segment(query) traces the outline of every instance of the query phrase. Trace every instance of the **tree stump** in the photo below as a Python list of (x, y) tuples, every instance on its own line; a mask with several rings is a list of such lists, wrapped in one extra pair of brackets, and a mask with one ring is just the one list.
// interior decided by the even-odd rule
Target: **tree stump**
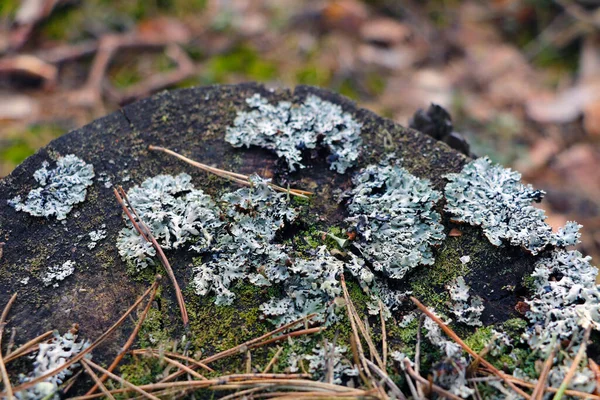
[[(434, 139), (357, 107), (346, 98), (321, 89), (301, 85), (294, 90), (270, 90), (258, 84), (215, 86), (165, 92), (127, 106), (116, 112), (58, 138), (29, 158), (0, 183), (0, 238), (5, 243), (0, 261), (0, 304), (5, 305), (13, 292), (19, 295), (11, 311), (8, 328), (16, 328), (16, 343), (22, 343), (50, 329), (65, 331), (78, 322), (80, 336), (93, 340), (108, 328), (146, 289), (156, 273), (165, 274), (160, 264), (141, 273), (131, 273), (119, 255), (115, 244), (119, 231), (125, 226), (122, 210), (115, 199), (113, 188), (121, 184), (126, 190), (158, 174), (190, 174), (195, 187), (216, 198), (224, 192), (240, 188), (237, 184), (210, 175), (164, 153), (148, 151), (148, 145), (164, 147), (211, 166), (248, 175), (256, 173), (282, 186), (305, 189), (315, 193), (299, 223), (291, 228), (303, 233), (346, 229), (347, 209), (335, 200), (338, 193), (352, 189), (352, 175), (367, 165), (380, 162), (388, 153), (395, 153), (404, 168), (417, 177), (429, 179), (437, 190), (444, 191), (445, 174), (459, 172), (469, 159)], [(363, 148), (356, 166), (342, 175), (331, 170), (324, 156), (316, 152), (304, 154), (308, 168), (291, 172), (273, 152), (258, 147), (234, 148), (224, 140), (225, 128), (232, 125), (238, 111), (247, 109), (246, 99), (257, 93), (272, 103), (284, 100), (296, 103), (312, 94), (340, 106), (362, 125)], [(534, 257), (521, 249), (509, 246), (497, 247), (489, 243), (480, 228), (456, 225), (445, 215), (442, 220), (446, 239), (434, 250), (435, 264), (411, 270), (405, 278), (393, 283), (395, 288), (410, 291), (426, 305), (441, 310), (447, 309), (448, 294), (445, 285), (458, 276), (464, 276), (472, 294), (482, 297), (485, 309), (481, 317), (484, 326), (497, 325), (523, 316), (514, 308), (527, 292), (522, 280), (533, 271)], [(190, 317), (188, 337), (194, 349), (207, 354), (233, 346), (272, 329), (273, 325), (261, 317), (258, 306), (268, 298), (266, 292), (242, 285), (233, 289), (238, 295), (232, 306), (215, 306), (211, 297), (198, 297), (189, 289), (195, 257), (184, 249), (166, 251), (184, 296)], [(42, 164), (72, 153), (94, 167), (95, 177), (84, 202), (75, 205), (64, 221), (32, 216), (8, 206), (6, 202), (18, 195), (24, 196), (37, 185), (32, 175)], [(179, 338), (185, 333), (172, 286), (165, 277), (153, 309), (140, 334), (141, 343), (147, 345)], [(76, 261), (76, 271), (56, 287), (44, 285), (40, 277), (48, 267), (62, 264), (68, 260)], [(94, 352), (94, 357), (104, 361), (112, 359), (131, 331), (134, 323), (127, 321), (106, 345)], [(389, 327), (391, 349), (416, 332), (403, 333), (396, 323), (415, 307), (408, 300), (394, 315)], [(90, 232), (104, 226), (108, 235), (93, 248), (88, 248)], [(460, 332), (469, 336), (474, 330), (463, 326)], [(465, 266), (460, 257), (469, 255), (471, 261)], [(460, 229), (460, 235), (446, 235), (454, 228)], [(220, 368), (230, 370), (238, 367), (225, 364)], [(443, 210), (443, 201), (437, 205), (438, 212)]]

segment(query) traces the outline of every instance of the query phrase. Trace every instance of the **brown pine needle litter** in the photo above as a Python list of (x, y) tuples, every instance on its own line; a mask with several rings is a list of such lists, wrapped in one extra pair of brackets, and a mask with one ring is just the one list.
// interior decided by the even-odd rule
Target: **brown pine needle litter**
[(189, 318), (182, 293), (176, 278), (168, 260), (161, 247), (156, 240), (149, 228), (143, 221), (129, 201), (126, 193), (120, 185), (119, 187), (113, 191), (118, 202), (137, 231), (146, 241), (150, 242), (155, 249), (160, 261), (167, 273), (175, 291), (177, 300), (179, 306), (184, 327), (188, 328), (189, 322)]
[[(198, 359), (173, 351), (162, 349), (147, 348), (130, 350), (138, 336), (140, 328), (154, 301), (160, 279), (158, 275), (155, 281), (117, 321), (87, 348), (54, 370), (29, 382), (13, 387), (7, 384), (9, 373), (3, 373), (5, 388), (0, 397), (5, 398), (30, 387), (54, 375), (78, 362), (95, 384), (85, 395), (70, 398), (76, 400), (103, 398), (113, 399), (117, 396), (140, 399), (184, 398), (199, 390), (226, 391), (223, 399), (373, 399), (407, 399), (401, 389), (388, 375), (387, 356), (382, 357), (378, 352), (367, 322), (361, 320), (342, 276), (341, 283), (346, 309), (351, 327), (350, 337), (354, 356), (364, 387), (355, 388), (332, 383), (330, 377), (327, 382), (315, 381), (309, 373), (268, 373), (283, 352), (283, 346), (278, 346), (276, 352), (262, 372), (223, 375), (208, 378), (195, 370), (201, 369), (213, 374), (216, 372), (207, 365), (225, 358), (245, 354), (250, 360), (253, 349), (321, 332), (324, 327), (312, 327), (308, 325), (317, 314), (309, 315), (275, 329), (270, 332), (218, 353)], [(583, 359), (591, 329), (586, 329), (582, 344), (560, 388), (547, 387), (543, 371), (537, 384), (527, 382), (499, 371), (484, 359), (485, 352), (477, 354), (459, 338), (453, 330), (444, 323), (415, 298), (410, 298), (424, 315), (432, 319), (452, 339), (474, 358), (473, 373), (481, 376), (468, 379), (472, 384), (493, 380), (503, 382), (525, 398), (542, 398), (544, 394), (553, 393), (556, 400), (566, 395), (573, 397), (600, 400), (600, 396), (566, 389), (578, 365)], [(126, 354), (158, 358), (176, 370), (161, 381), (142, 385), (136, 385), (114, 372)], [(85, 357), (104, 341), (145, 301), (147, 302), (127, 340), (108, 368), (103, 367)], [(462, 399), (420, 375), (407, 358), (401, 362), (412, 398), (424, 400), (432, 393), (448, 399), (457, 400)], [(46, 332), (21, 346), (0, 362), (13, 361), (37, 349), (38, 345), (50, 337), (51, 332)], [(16, 297), (12, 297), (0, 318), (0, 324), (5, 325), (10, 308)], [(81, 369), (65, 385), (72, 386), (82, 373)], [(371, 359), (366, 358), (363, 348), (363, 342), (368, 347)], [(382, 338), (382, 351), (387, 354), (387, 342)], [(534, 390), (530, 396), (520, 387)], [(381, 331), (385, 332), (385, 323), (381, 317)], [(188, 380), (174, 380), (187, 374)], [(107, 380), (113, 381), (110, 386), (103, 383)], [(548, 358), (552, 359), (557, 348)]]
[[(249, 176), (224, 170), (210, 166), (188, 158), (172, 150), (157, 146), (151, 145), (147, 148), (152, 151), (159, 151), (176, 157), (204, 171), (214, 174), (218, 176), (246, 186), (253, 186)], [(270, 187), (277, 191), (303, 198), (307, 198), (314, 193), (308, 191), (297, 189), (287, 189), (272, 183), (267, 183)]]

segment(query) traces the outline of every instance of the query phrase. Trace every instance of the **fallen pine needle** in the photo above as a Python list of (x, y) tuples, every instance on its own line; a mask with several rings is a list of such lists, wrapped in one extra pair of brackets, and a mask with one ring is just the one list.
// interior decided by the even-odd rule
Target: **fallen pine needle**
[[(249, 180), (249, 176), (224, 170), (207, 165), (188, 158), (172, 150), (157, 146), (150, 145), (148, 149), (152, 151), (160, 151), (174, 156), (202, 170), (247, 186), (251, 186), (252, 182)], [(298, 197), (306, 198), (314, 193), (298, 189), (287, 189), (269, 182), (268, 185), (275, 190), (281, 192), (291, 194)]]

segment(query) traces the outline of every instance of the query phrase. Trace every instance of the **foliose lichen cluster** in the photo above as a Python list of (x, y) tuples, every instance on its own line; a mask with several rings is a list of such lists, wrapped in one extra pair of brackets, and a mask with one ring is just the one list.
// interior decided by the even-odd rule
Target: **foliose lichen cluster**
[(380, 165), (370, 165), (355, 175), (353, 179), (354, 187), (351, 193), (351, 200), (348, 206), (350, 216), (347, 220), (357, 232), (359, 239), (355, 244), (360, 250), (364, 257), (372, 263), (374, 269), (393, 279), (402, 279), (411, 270), (420, 265), (430, 265), (434, 263), (432, 247), (440, 244), (445, 237), (440, 214), (434, 210), (435, 203), (441, 198), (441, 193), (433, 189), (429, 181), (416, 177), (400, 166), (398, 162), (384, 163)]
[(526, 315), (532, 324), (525, 337), (532, 348), (544, 351), (548, 351), (553, 342), (557, 340), (570, 340), (577, 332), (590, 326), (596, 330), (600, 330), (600, 289), (596, 282), (598, 270), (590, 264), (591, 258), (582, 256), (578, 251), (568, 251), (561, 249), (553, 252), (548, 256), (539, 259), (536, 263), (533, 274), (535, 289), (532, 298), (526, 301), (529, 306), (529, 310)]
[(235, 147), (249, 147), (253, 145), (265, 148), (273, 151), (287, 162), (290, 171), (306, 167), (302, 162), (302, 153), (304, 149), (314, 149), (320, 146), (327, 148), (330, 153), (327, 160), (332, 170), (342, 173), (354, 165), (359, 156), (362, 142), (360, 135), (362, 126), (348, 113), (344, 112), (340, 106), (322, 99), (314, 95), (309, 95), (302, 103), (295, 105), (287, 101), (282, 101), (274, 105), (257, 93), (245, 100), (252, 110), (247, 112), (238, 112), (233, 125), (226, 130), (225, 140)]
[(459, 276), (447, 286), (452, 302), (451, 311), (455, 316), (458, 322), (473, 326), (481, 326), (482, 324), (480, 318), (484, 308), (483, 302), (481, 298), (477, 296), (471, 296), (469, 293), (470, 288), (466, 283), (463, 277)]
[(545, 193), (520, 182), (521, 177), (519, 173), (494, 164), (485, 156), (467, 164), (460, 173), (446, 175), (449, 182), (445, 188), (446, 205), (445, 210), (453, 215), (454, 220), (482, 227), (484, 233), (493, 245), (500, 246), (505, 241), (511, 245), (523, 247), (535, 255), (550, 245), (562, 247), (577, 244), (580, 235), (578, 231), (581, 226), (574, 222), (569, 222), (555, 234), (546, 222), (545, 212), (532, 206), (533, 201), (540, 202)]
[[(183, 173), (174, 177), (169, 175), (160, 175), (147, 179), (140, 186), (135, 186), (128, 191), (128, 198), (130, 203), (150, 230), (160, 245), (166, 249), (177, 249), (186, 245), (198, 250), (206, 248), (212, 244), (216, 230), (222, 225), (219, 216), (219, 211), (212, 199), (201, 190), (195, 189), (188, 174)], [(134, 263), (136, 269), (140, 270), (153, 263), (152, 258), (156, 255), (156, 251), (150, 242), (146, 241), (128, 220), (128, 227), (121, 230), (118, 235), (117, 246), (120, 256)]]
[(290, 372), (294, 373), (300, 370), (298, 364), (303, 361), (308, 362), (308, 372), (315, 378), (325, 382), (329, 364), (332, 367), (333, 383), (337, 384), (341, 384), (343, 378), (358, 376), (359, 372), (357, 367), (344, 355), (347, 353), (347, 347), (328, 343), (324, 345), (317, 345), (312, 349), (312, 353), (300, 355), (292, 353), (288, 358)]
[(59, 265), (54, 265), (49, 267), (42, 277), (42, 281), (46, 287), (51, 285), (55, 288), (59, 286), (59, 282), (62, 281), (74, 273), (76, 264), (73, 260), (66, 260), (63, 264)]
[(48, 217), (55, 216), (57, 220), (64, 220), (75, 205), (84, 201), (87, 194), (87, 188), (93, 183), (94, 171), (93, 167), (71, 153), (58, 159), (54, 169), (48, 169), (49, 163), (44, 161), (41, 168), (35, 171), (33, 176), (40, 187), (31, 190), (23, 203), (20, 194), (7, 202), (18, 211), (26, 212), (34, 216), (50, 218)]
[[(78, 336), (75, 331), (71, 330), (61, 336), (58, 332), (54, 332), (54, 336), (50, 342), (40, 343), (33, 365), (34, 369), (27, 375), (22, 375), (18, 378), (22, 384), (42, 376), (51, 371), (63, 365), (70, 359), (78, 354), (90, 345), (89, 341), (77, 341)], [(64, 381), (68, 377), (72, 375), (74, 369), (78, 368), (78, 362), (55, 374), (42, 382), (37, 383), (31, 388), (15, 393), (16, 398), (20, 400), (33, 400), (42, 399), (57, 400), (61, 398), (59, 394), (59, 387)]]

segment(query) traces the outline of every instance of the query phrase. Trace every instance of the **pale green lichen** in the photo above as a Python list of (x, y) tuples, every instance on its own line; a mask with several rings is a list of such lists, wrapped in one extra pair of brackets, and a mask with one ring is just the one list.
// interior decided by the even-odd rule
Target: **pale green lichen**
[[(212, 199), (202, 191), (194, 188), (189, 175), (182, 173), (175, 177), (168, 175), (160, 175), (147, 179), (139, 186), (135, 186), (128, 191), (128, 198), (130, 203), (147, 226), (160, 245), (166, 249), (176, 249), (186, 245), (195, 250), (201, 251), (211, 245), (216, 231), (222, 224), (219, 218), (219, 211)], [(122, 229), (119, 233), (117, 241), (117, 247), (122, 258), (133, 262), (138, 270), (147, 267), (157, 253), (151, 243), (145, 240), (128, 221), (128, 227)]]
[(545, 221), (546, 217), (544, 211), (531, 205), (532, 201), (541, 201), (545, 193), (520, 182), (521, 177), (519, 173), (493, 164), (486, 156), (468, 163), (460, 173), (446, 175), (449, 182), (445, 188), (446, 205), (445, 210), (453, 215), (454, 220), (482, 227), (485, 235), (494, 245), (499, 246), (505, 241), (516, 246), (521, 246), (535, 255), (550, 245), (562, 247), (577, 244), (580, 235), (578, 231), (581, 226), (574, 222), (570, 222), (556, 234), (552, 233), (552, 229)]
[(324, 346), (318, 345), (313, 348), (312, 353), (303, 355), (291, 354), (287, 361), (290, 363), (290, 372), (297, 372), (301, 369), (297, 365), (303, 361), (308, 361), (308, 372), (315, 378), (322, 381), (326, 381), (328, 369), (332, 368), (332, 382), (336, 384), (342, 384), (342, 379), (352, 377), (357, 377), (359, 373), (357, 367), (347, 358), (343, 355), (348, 352), (346, 346), (334, 345), (329, 343)]
[[(88, 341), (77, 341), (77, 335), (74, 331), (70, 331), (61, 336), (56, 331), (53, 338), (47, 342), (40, 343), (33, 364), (34, 368), (32, 372), (27, 375), (22, 375), (18, 378), (22, 384), (42, 376), (49, 372), (54, 370), (65, 364), (70, 359), (91, 345)], [(60, 386), (68, 376), (72, 375), (73, 371), (78, 365), (77, 363), (68, 367), (28, 389), (14, 393), (18, 400), (33, 400), (42, 399), (57, 400), (62, 397), (58, 394)]]
[(533, 326), (526, 332), (525, 337), (532, 348), (547, 351), (555, 339), (562, 340), (574, 339), (574, 333), (589, 326), (600, 331), (600, 290), (596, 282), (598, 270), (590, 264), (591, 257), (584, 257), (577, 251), (561, 250), (554, 250), (550, 256), (539, 259), (536, 263), (535, 270), (532, 275), (534, 279), (535, 291), (532, 298), (526, 301), (530, 308), (526, 314)]
[[(469, 293), (470, 287), (465, 282), (464, 278), (462, 276), (457, 278), (447, 286), (452, 302), (451, 310), (457, 319), (457, 321), (472, 326), (481, 326), (482, 324), (480, 318), (484, 308), (483, 302), (481, 298), (477, 296), (471, 296)], [(469, 298), (471, 299), (469, 303)]]
[(49, 163), (44, 161), (41, 168), (34, 172), (34, 178), (41, 187), (31, 190), (23, 203), (19, 195), (8, 201), (9, 205), (20, 211), (26, 212), (34, 216), (47, 217), (55, 216), (57, 220), (64, 220), (75, 205), (84, 201), (87, 194), (87, 187), (91, 185), (94, 175), (93, 166), (72, 154), (57, 159), (56, 168), (48, 170)]
[(76, 264), (73, 260), (69, 260), (60, 265), (55, 265), (48, 268), (48, 269), (42, 277), (42, 280), (45, 286), (49, 286), (58, 287), (60, 281), (62, 281), (74, 273)]
[(440, 214), (434, 210), (435, 203), (441, 198), (441, 194), (433, 189), (429, 181), (418, 178), (399, 166), (398, 162), (370, 165), (353, 178), (354, 188), (351, 193), (351, 200), (348, 206), (350, 217), (346, 221), (351, 222), (360, 239), (355, 243), (364, 257), (372, 263), (374, 269), (393, 279), (401, 279), (411, 270), (420, 265), (430, 265), (434, 263), (432, 247), (440, 244), (445, 237)]
[(327, 148), (330, 154), (327, 160), (333, 170), (342, 173), (354, 165), (359, 156), (362, 140), (360, 136), (361, 126), (349, 113), (345, 113), (340, 106), (321, 99), (314, 95), (309, 95), (301, 104), (295, 105), (284, 100), (275, 105), (269, 104), (267, 99), (256, 94), (245, 100), (252, 110), (247, 112), (238, 112), (233, 126), (227, 128), (225, 140), (235, 147), (256, 145), (273, 151), (280, 157), (285, 159), (291, 172), (306, 166), (302, 163), (302, 150), (307, 149), (314, 149), (320, 146)]

